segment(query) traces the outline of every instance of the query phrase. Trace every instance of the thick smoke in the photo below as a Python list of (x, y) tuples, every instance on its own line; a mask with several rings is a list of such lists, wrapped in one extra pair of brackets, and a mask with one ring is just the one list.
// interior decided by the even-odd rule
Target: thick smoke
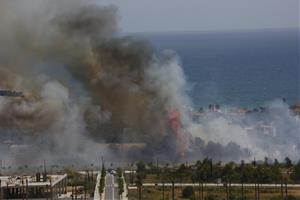
[(26, 144), (20, 156), (8, 154), (12, 151), (6, 151), (2, 156), (6, 158), (28, 160), (29, 154), (31, 162), (47, 157), (54, 160), (69, 158), (70, 160), (77, 155), (82, 155), (81, 160), (95, 159), (101, 154), (110, 154), (102, 150), (99, 143), (119, 143), (123, 142), (144, 143), (148, 147), (140, 151), (137, 156), (146, 155), (151, 158), (157, 152), (171, 152), (179, 147), (181, 142), (176, 140), (169, 127), (167, 116), (170, 109), (175, 109), (184, 116), (183, 103), (189, 103), (185, 95), (185, 80), (177, 59), (169, 51), (159, 57), (155, 56), (151, 47), (147, 42), (131, 37), (117, 37), (117, 9), (113, 6), (100, 6), (90, 1), (32, 1), (24, 3), (17, 1), (0, 1), (0, 22), (1, 26), (0, 35), (0, 63), (1, 89), (19, 90), (24, 93), (25, 98), (1, 97), (0, 114), (1, 136), (3, 141), (19, 139), (16, 147), (17, 151)]
[[(2, 0), (0, 4), (0, 89), (18, 90), (24, 92), (24, 97), (0, 97), (0, 159), (10, 162), (22, 162), (39, 163), (44, 159), (57, 163), (76, 162), (80, 163), (97, 161), (101, 155), (109, 158), (138, 159), (151, 159), (158, 156), (167, 160), (198, 159), (207, 156), (222, 160), (233, 160), (269, 157), (280, 157), (289, 156), (296, 160), (299, 149), (299, 121), (294, 117), (285, 104), (277, 103), (269, 104), (268, 112), (247, 117), (234, 117), (228, 113), (219, 114), (208, 112), (197, 120), (192, 120), (192, 105), (186, 93), (188, 87), (178, 59), (172, 51), (165, 51), (161, 56), (157, 56), (150, 45), (145, 41), (132, 37), (118, 37), (118, 21), (117, 8), (113, 6), (100, 6), (92, 1), (34, 0), (23, 2), (11, 0)], [(276, 132), (272, 135), (265, 135), (256, 130), (248, 130), (260, 121), (261, 115), (276, 127)], [(128, 146), (118, 146), (117, 143), (132, 143)], [(112, 142), (116, 145), (106, 145)]]

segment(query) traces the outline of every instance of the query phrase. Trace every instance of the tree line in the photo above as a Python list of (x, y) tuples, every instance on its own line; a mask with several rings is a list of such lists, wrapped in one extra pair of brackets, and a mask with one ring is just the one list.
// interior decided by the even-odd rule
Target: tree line
[(147, 176), (152, 174), (157, 176), (157, 179), (163, 182), (173, 182), (171, 181), (180, 182), (215, 182), (219, 181), (223, 182), (246, 183), (279, 183), (283, 179), (291, 183), (300, 183), (300, 160), (294, 164), (287, 156), (284, 161), (280, 162), (276, 159), (272, 161), (267, 158), (262, 161), (258, 161), (246, 162), (242, 160), (240, 163), (230, 162), (229, 163), (215, 162), (211, 159), (207, 158), (198, 161), (194, 164), (190, 164), (184, 163), (179, 165), (173, 166), (169, 164), (161, 165), (150, 163), (144, 163), (143, 161), (139, 161), (136, 165), (137, 173), (136, 177), (138, 182), (142, 182)]

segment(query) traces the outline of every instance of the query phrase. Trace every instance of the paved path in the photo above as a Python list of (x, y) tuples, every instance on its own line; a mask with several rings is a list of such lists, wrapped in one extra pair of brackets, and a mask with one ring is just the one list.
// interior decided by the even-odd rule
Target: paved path
[(115, 185), (114, 180), (115, 179), (113, 175), (108, 173), (106, 176), (105, 183), (105, 195), (104, 200), (119, 200), (118, 189), (117, 185)]
[(122, 177), (124, 181), (124, 192), (121, 197), (121, 200), (128, 200), (128, 190), (126, 182), (124, 176)]
[[(281, 185), (279, 184), (260, 184), (259, 183), (260, 187), (271, 188), (276, 188), (281, 187)], [(175, 183), (174, 185), (175, 187), (188, 186), (198, 186), (198, 184), (188, 183)], [(224, 184), (206, 183), (202, 184), (206, 187), (224, 187)], [(163, 186), (163, 184), (161, 183), (156, 183), (158, 184), (152, 183), (143, 183), (143, 187), (150, 187), (159, 186), (159, 187)], [(300, 184), (287, 184), (287, 187), (290, 188), (300, 188)], [(241, 187), (242, 185), (243, 184), (233, 183), (232, 182), (231, 187)], [(255, 184), (246, 184), (245, 182), (244, 187), (255, 187)], [(169, 187), (173, 185), (170, 183), (165, 183), (164, 185)], [(129, 189), (137, 189), (137, 187), (135, 186), (130, 186)], [(284, 188), (286, 186), (284, 185), (283, 185)]]
[(103, 200), (103, 195), (105, 194), (100, 195), (99, 193), (99, 189), (97, 188), (99, 188), (99, 184), (101, 176), (101, 172), (98, 172), (97, 179), (96, 180), (96, 184), (94, 194), (94, 200)]

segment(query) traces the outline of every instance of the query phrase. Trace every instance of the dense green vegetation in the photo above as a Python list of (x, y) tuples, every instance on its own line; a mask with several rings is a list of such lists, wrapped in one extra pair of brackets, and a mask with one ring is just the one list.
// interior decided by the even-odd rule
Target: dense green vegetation
[(118, 168), (117, 171), (117, 179), (118, 183), (119, 195), (122, 195), (124, 191), (124, 183), (123, 174), (121, 168)]
[(185, 198), (193, 198), (195, 193), (194, 190), (195, 189), (191, 186), (186, 186), (188, 187), (184, 187), (182, 191), (182, 197)]

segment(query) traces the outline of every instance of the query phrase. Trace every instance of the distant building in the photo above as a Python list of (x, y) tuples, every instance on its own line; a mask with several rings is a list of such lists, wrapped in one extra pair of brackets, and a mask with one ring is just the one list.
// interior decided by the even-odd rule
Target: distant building
[(0, 96), (16, 97), (24, 97), (23, 93), (21, 92), (14, 91), (10, 90), (0, 90)]
[(36, 176), (0, 176), (0, 199), (32, 199), (36, 198), (39, 199), (43, 198), (56, 199), (61, 195), (67, 193), (67, 174), (61, 175), (49, 175), (43, 174), (43, 176), (39, 173), (37, 173)]
[(290, 109), (297, 115), (300, 116), (300, 103), (296, 104), (295, 104), (291, 106), (290, 105)]

